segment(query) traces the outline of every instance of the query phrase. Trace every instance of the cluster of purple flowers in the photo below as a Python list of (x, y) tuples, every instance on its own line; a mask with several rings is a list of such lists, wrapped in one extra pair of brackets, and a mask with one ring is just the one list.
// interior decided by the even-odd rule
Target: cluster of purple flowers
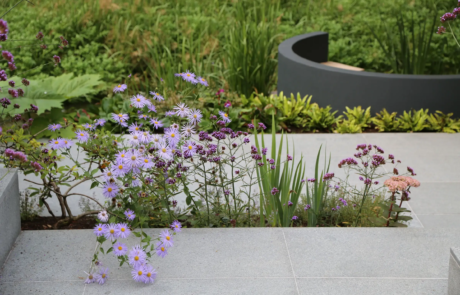
[[(338, 167), (341, 168), (342, 168), (343, 165), (358, 165), (358, 163), (355, 159), (351, 158), (345, 158), (347, 159), (343, 159), (339, 162)], [(356, 153), (355, 156), (356, 158)]]
[[(99, 236), (103, 236), (108, 240), (113, 241), (117, 239), (118, 238), (126, 238), (130, 235), (131, 231), (129, 227), (126, 223), (112, 224), (101, 224), (103, 223), (96, 225), (93, 231), (96, 236), (101, 237)], [(120, 254), (123, 255), (125, 254)]]
[(323, 180), (324, 181), (330, 180), (334, 177), (334, 173), (326, 173), (325, 175), (324, 173)]
[(4, 151), (4, 155), (10, 159), (11, 160), (18, 160), (22, 162), (27, 162), (27, 155), (24, 153), (19, 151), (15, 151), (9, 148), (8, 148)]
[[(193, 84), (200, 84), (206, 86), (206, 87), (210, 85), (208, 83), (205, 78), (198, 76), (197, 78), (196, 75), (188, 70), (184, 73), (176, 73), (175, 76), (177, 77), (181, 77), (184, 81), (189, 82)], [(220, 95), (219, 91), (217, 95)]]

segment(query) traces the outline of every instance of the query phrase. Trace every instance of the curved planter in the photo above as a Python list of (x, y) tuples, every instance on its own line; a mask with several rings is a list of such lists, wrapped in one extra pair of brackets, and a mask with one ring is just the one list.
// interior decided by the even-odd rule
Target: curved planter
[(319, 64), (328, 61), (328, 33), (322, 32), (315, 32), (294, 37), (286, 40), (279, 45), (278, 52), (278, 80), (277, 89), (278, 93), (282, 91), (287, 95), (291, 93), (305, 95), (313, 95), (313, 100), (321, 106), (329, 105), (340, 111), (344, 111), (346, 106), (351, 107), (359, 106), (366, 107), (371, 106), (372, 112), (378, 112), (384, 108), (391, 112), (395, 111), (399, 113), (413, 109), (427, 108), (432, 112), (438, 110), (448, 113), (453, 112), (456, 117), (460, 116), (460, 75), (412, 75), (359, 72), (336, 68)]

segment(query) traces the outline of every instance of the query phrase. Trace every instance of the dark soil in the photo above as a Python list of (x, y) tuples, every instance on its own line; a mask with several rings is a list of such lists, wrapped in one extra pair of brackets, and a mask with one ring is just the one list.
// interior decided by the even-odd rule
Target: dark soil
[[(62, 218), (46, 217), (37, 217), (32, 220), (28, 221), (21, 221), (21, 230), (51, 230), (56, 229), (55, 224)], [(93, 229), (96, 224), (95, 217), (87, 216), (77, 220), (69, 223), (65, 222), (59, 224), (59, 229)]]

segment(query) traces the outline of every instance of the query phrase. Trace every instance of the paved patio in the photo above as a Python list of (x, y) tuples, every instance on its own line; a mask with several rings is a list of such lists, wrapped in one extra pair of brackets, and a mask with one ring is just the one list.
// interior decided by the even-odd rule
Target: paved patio
[[(307, 176), (311, 175), (316, 154), (320, 144), (327, 144), (328, 152), (332, 153), (332, 171), (340, 173), (336, 165), (340, 159), (352, 156), (358, 143), (375, 143), (402, 161), (401, 170), (407, 166), (413, 167), (422, 186), (413, 190), (410, 206), (414, 214), (413, 228), (288, 228), (186, 229), (176, 237), (176, 245), (165, 259), (154, 258), (153, 264), (158, 270), (157, 282), (148, 286), (131, 281), (128, 267), (119, 268), (116, 260), (111, 254), (102, 261), (111, 269), (107, 285), (83, 285), (83, 278), (88, 269), (96, 243), (91, 230), (57, 231), (36, 231), (22, 232), (0, 274), (0, 294), (222, 294), (429, 294), (447, 294), (447, 279), (450, 247), (458, 247), (460, 243), (460, 158), (458, 150), (460, 143), (460, 134), (436, 134), (432, 133), (398, 134), (385, 133), (348, 135), (326, 134), (290, 135), (297, 153), (302, 152), (307, 159)], [(148, 233), (154, 235), (160, 230), (150, 229)], [(132, 245), (135, 241), (134, 237), (128, 240)]]

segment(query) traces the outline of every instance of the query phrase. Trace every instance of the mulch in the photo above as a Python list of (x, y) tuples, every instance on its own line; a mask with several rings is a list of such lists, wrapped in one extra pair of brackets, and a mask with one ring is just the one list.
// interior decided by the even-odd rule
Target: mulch
[[(28, 221), (21, 221), (21, 230), (54, 230), (55, 224), (62, 218), (46, 217), (40, 217), (40, 216)], [(96, 224), (95, 218), (90, 216), (86, 216), (78, 220), (70, 222), (71, 223), (65, 224), (61, 223), (58, 229), (93, 229)]]

